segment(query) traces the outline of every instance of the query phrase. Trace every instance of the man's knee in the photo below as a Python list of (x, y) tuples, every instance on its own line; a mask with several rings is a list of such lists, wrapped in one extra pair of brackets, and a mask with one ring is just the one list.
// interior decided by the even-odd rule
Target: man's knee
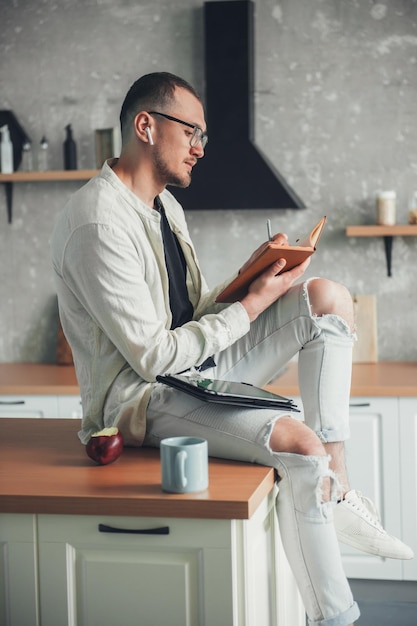
[(353, 333), (354, 329), (354, 318), (353, 301), (350, 293), (344, 285), (327, 279), (318, 278), (308, 282), (307, 288), (311, 310), (313, 314), (319, 317), (328, 314), (338, 315), (346, 321)]
[(296, 420), (290, 417), (281, 417), (274, 425), (270, 439), (270, 446), (273, 452), (285, 452), (308, 456), (325, 456), (326, 452), (323, 445), (315, 433), (303, 423)]

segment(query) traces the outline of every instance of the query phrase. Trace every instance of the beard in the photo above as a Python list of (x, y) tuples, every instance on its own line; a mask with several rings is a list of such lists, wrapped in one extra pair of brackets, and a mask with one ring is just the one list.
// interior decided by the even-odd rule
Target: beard
[(155, 150), (154, 153), (154, 164), (159, 176), (166, 181), (165, 184), (181, 188), (187, 188), (191, 183), (192, 178), (191, 173), (186, 173), (181, 176), (177, 173), (172, 170), (167, 161), (159, 152)]

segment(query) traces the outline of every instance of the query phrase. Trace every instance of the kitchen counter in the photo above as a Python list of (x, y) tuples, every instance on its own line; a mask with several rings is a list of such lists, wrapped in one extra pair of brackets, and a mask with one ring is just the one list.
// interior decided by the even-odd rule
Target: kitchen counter
[[(79, 389), (73, 365), (59, 365), (40, 363), (0, 363), (0, 395), (79, 395)], [(378, 363), (353, 363), (351, 396), (417, 396), (417, 361), (382, 361)], [(275, 390), (285, 396), (299, 395), (297, 368), (297, 363), (291, 362), (282, 374), (267, 389)]]
[(108, 466), (99, 466), (89, 459), (77, 436), (81, 420), (73, 419), (46, 419), (2, 418), (0, 422), (0, 513), (74, 514), (85, 515), (154, 516), (184, 518), (227, 519), (250, 519), (259, 505), (274, 487), (274, 470), (268, 467), (216, 459), (210, 459), (209, 470), (209, 489), (197, 494), (168, 494), (161, 491), (159, 450), (143, 448), (125, 448), (118, 460)]
[(35, 363), (0, 363), (0, 395), (79, 395), (79, 390), (74, 367), (70, 365), (62, 365)]
[[(417, 362), (377, 362), (375, 363), (353, 363), (352, 375), (351, 396), (356, 397), (376, 396), (401, 397), (417, 397)], [(295, 362), (291, 362), (282, 374), (271, 384), (266, 388), (286, 396), (299, 396), (298, 376), (297, 369), (299, 365)]]
[[(79, 395), (79, 390), (73, 366), (35, 363), (0, 363), (0, 395)], [(372, 396), (417, 397), (417, 362), (377, 362), (375, 363), (353, 363), (351, 396)], [(280, 377), (272, 384), (266, 387), (288, 396), (299, 395), (297, 368), (297, 363), (291, 362)]]

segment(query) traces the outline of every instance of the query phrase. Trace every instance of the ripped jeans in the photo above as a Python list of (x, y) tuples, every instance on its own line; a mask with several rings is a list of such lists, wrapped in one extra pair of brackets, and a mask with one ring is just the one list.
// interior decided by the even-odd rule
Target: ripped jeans
[[(210, 456), (255, 463), (275, 467), (280, 478), (277, 511), (284, 549), (298, 585), (306, 610), (310, 626), (347, 626), (359, 618), (359, 609), (354, 601), (342, 567), (340, 551), (333, 523), (333, 502), (321, 502), (321, 485), (323, 478), (330, 475), (329, 457), (273, 452), (269, 445), (270, 434), (276, 420), (287, 414), (268, 409), (258, 409), (206, 403), (163, 385), (157, 385), (151, 397), (147, 413), (147, 432), (144, 445), (158, 446), (162, 438), (174, 436), (198, 436), (207, 439)], [(319, 437), (322, 442), (344, 441), (349, 435), (349, 401), (353, 336), (344, 320), (334, 315), (316, 317), (311, 315), (306, 282), (293, 287), (252, 323), (250, 332), (225, 351), (214, 355), (216, 366), (205, 371), (207, 377), (248, 382), (261, 387), (276, 377), (287, 362), (298, 353), (299, 383), (305, 422)]]

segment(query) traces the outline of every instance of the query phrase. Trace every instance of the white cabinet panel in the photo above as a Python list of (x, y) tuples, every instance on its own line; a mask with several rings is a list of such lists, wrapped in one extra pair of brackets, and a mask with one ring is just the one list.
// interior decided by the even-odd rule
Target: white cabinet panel
[[(350, 485), (360, 491), (374, 502), (381, 516), (381, 523), (387, 531), (398, 537), (402, 536), (401, 521), (401, 512), (399, 438), (399, 410), (397, 398), (352, 398), (350, 409), (351, 437), (346, 443), (346, 456)], [(402, 562), (398, 560), (385, 559), (366, 554), (355, 549), (341, 544), (345, 570), (349, 578), (394, 579), (402, 579)]]
[(0, 398), (0, 417), (27, 418), (82, 418), (82, 409), (80, 396), (70, 395), (61, 395), (57, 396), (45, 395), (32, 395), (12, 396), (2, 395)]
[(57, 417), (62, 418), (82, 418), (82, 412), (81, 397), (72, 395), (63, 395), (57, 397), (58, 407), (58, 412)]
[(38, 622), (35, 551), (34, 518), (33, 515), (1, 514), (0, 519), (0, 625), (5, 626), (37, 626)]
[(125, 626), (135, 626), (139, 623), (148, 626), (167, 624), (174, 626), (190, 626), (201, 623), (199, 599), (202, 595), (202, 578), (199, 569), (199, 551), (179, 549), (169, 551), (162, 548), (138, 549), (132, 539), (130, 545), (100, 545), (85, 546), (82, 542), (66, 543), (40, 543), (40, 579), (42, 626), (97, 626), (112, 626), (119, 623)]
[(401, 494), (403, 505), (403, 510), (402, 525), (404, 541), (414, 549), (415, 559), (403, 562), (403, 578), (406, 580), (417, 580), (417, 462), (416, 458), (417, 454), (417, 398), (400, 398), (400, 452), (402, 478), (401, 487)]
[[(199, 624), (218, 626), (220, 619), (233, 626), (233, 586), (231, 578), (231, 544), (230, 521), (212, 520), (186, 520), (139, 518), (109, 518), (86, 516), (39, 516), (39, 551), (41, 611), (43, 618), (42, 626), (112, 626), (123, 621), (123, 626), (159, 626), (166, 623), (175, 626), (195, 626)], [(169, 527), (169, 535), (99, 532), (99, 523), (123, 530), (144, 530), (163, 527)], [(204, 620), (205, 595), (214, 603), (214, 621)]]
[(14, 396), (2, 395), (0, 398), (0, 417), (25, 418), (56, 418), (58, 415), (58, 407), (57, 396), (41, 395), (28, 396), (30, 395)]

